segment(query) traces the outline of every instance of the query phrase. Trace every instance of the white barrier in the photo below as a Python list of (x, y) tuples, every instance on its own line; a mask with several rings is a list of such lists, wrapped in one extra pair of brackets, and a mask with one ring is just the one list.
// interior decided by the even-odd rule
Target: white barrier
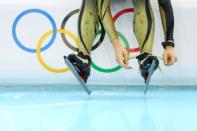
[[(5, 1), (0, 1), (0, 14), (1, 18), (0, 23), (0, 61), (1, 65), (0, 72), (1, 73), (0, 78), (1, 83), (15, 82), (19, 83), (23, 83), (27, 82), (32, 83), (42, 82), (61, 83), (71, 83), (76, 82), (75, 79), (71, 73), (53, 73), (44, 68), (39, 62), (36, 54), (27, 52), (20, 48), (13, 39), (12, 30), (14, 21), (19, 14), (25, 10), (31, 9), (33, 8), (40, 9), (50, 14), (55, 21), (57, 28), (60, 28), (63, 19), (68, 13), (76, 9), (80, 8), (81, 1), (77, 0), (68, 1), (62, 0), (47, 0), (43, 1), (37, 0), (18, 0), (14, 2), (10, 0)], [(162, 85), (165, 84), (169, 85), (174, 84), (197, 84), (197, 70), (196, 51), (197, 47), (196, 43), (197, 17), (197, 2), (190, 0), (172, 0), (174, 8), (175, 20), (175, 37), (176, 47), (175, 49), (178, 57), (178, 61), (173, 67), (165, 67), (161, 61), (161, 66), (164, 72), (162, 76), (158, 70), (153, 77), (152, 84), (158, 84)], [(16, 28), (16, 32), (19, 39), (27, 48), (36, 48), (36, 47), (41, 36), (47, 31), (52, 29), (50, 22), (45, 16), (37, 13), (30, 13), (21, 18)], [(114, 84), (143, 84), (143, 81), (138, 72), (137, 60), (131, 60), (130, 64), (133, 66), (133, 70), (128, 71), (123, 69), (112, 73), (102, 73), (92, 68), (92, 74), (89, 80), (90, 83), (105, 84), (113, 83)], [(63, 59), (63, 55), (66, 55), (72, 52), (63, 42), (59, 34), (57, 34), (55, 41), (49, 49), (41, 53), (44, 61), (45, 62), (52, 67), (57, 68), (64, 68), (65, 66)], [(114, 57), (114, 52), (108, 37), (106, 37), (102, 45), (92, 52), (92, 59), (97, 65), (103, 68), (109, 68), (117, 66)], [(132, 48), (137, 47), (137, 44), (132, 29), (132, 20), (133, 16), (132, 13), (128, 13), (121, 16), (115, 24), (118, 31), (124, 35)], [(163, 50), (161, 44), (163, 38), (162, 27), (160, 21), (160, 16), (157, 1), (151, 0), (155, 12), (156, 26), (154, 53), (156, 55), (162, 55)], [(132, 3), (128, 0), (112, 0), (112, 9), (113, 15), (126, 8), (132, 8)], [(77, 15), (73, 15), (66, 25), (66, 29), (67, 29), (77, 35)], [(45, 42), (45, 46), (50, 39), (50, 36)], [(69, 39), (74, 44), (74, 40)]]

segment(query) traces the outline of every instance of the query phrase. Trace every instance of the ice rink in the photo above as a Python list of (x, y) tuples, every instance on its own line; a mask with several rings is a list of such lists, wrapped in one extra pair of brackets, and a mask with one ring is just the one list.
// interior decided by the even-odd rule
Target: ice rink
[(0, 130), (3, 131), (196, 131), (197, 129), (196, 123), (197, 117), (197, 94), (196, 87), (191, 86), (189, 87), (170, 87), (166, 87), (152, 86), (146, 96), (143, 93), (143, 87), (139, 86), (134, 87), (128, 86), (89, 86), (94, 92), (89, 96), (78, 86), (71, 86), (61, 85), (55, 86), (41, 85), (36, 88), (32, 86), (24, 87), (21, 86), (16, 88), (10, 87), (11, 88), (5, 87), (0, 89)]

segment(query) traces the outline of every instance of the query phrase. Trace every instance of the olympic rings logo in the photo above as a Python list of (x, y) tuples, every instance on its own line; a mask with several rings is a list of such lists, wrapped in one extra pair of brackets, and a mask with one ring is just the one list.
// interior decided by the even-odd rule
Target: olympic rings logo
[[(60, 69), (54, 68), (45, 63), (41, 55), (41, 52), (45, 51), (51, 47), (55, 40), (58, 33), (61, 34), (62, 41), (73, 51), (78, 52), (79, 40), (76, 35), (69, 31), (70, 30), (65, 29), (65, 26), (67, 22), (73, 15), (77, 14), (81, 10), (77, 9), (72, 11), (68, 14), (66, 16), (63, 20), (61, 26), (62, 27), (58, 29), (54, 19), (53, 18), (50, 14), (43, 10), (39, 9), (28, 9), (19, 14), (15, 19), (12, 26), (12, 35), (15, 42), (18, 47), (26, 52), (31, 53), (35, 53), (38, 59), (40, 64), (47, 70), (54, 73), (64, 73), (69, 71), (69, 69), (68, 68), (64, 68)], [(16, 29), (18, 24), (21, 19), (21, 18), (30, 13), (34, 13), (39, 14), (44, 16), (50, 21), (52, 28), (51, 30), (44, 33), (38, 41), (37, 47), (34, 49), (26, 47), (24, 43), (21, 42), (18, 38)], [(106, 69), (98, 66), (93, 62), (92, 63), (92, 67), (96, 70), (100, 72), (107, 73), (111, 73), (119, 70), (121, 69), (120, 65), (115, 67), (110, 69)], [(134, 48), (130, 49), (128, 40), (126, 38), (121, 32), (117, 31), (116, 31), (119, 37), (123, 42), (125, 46), (128, 50), (130, 52), (138, 52), (140, 48)], [(134, 8), (128, 8), (122, 10), (116, 14), (113, 18), (114, 24), (118, 19), (119, 17), (125, 14), (134, 12)], [(94, 45), (93, 44), (92, 50), (96, 49), (100, 46), (103, 41), (105, 37), (105, 31), (101, 30), (99, 30), (98, 35), (101, 34), (99, 41)], [(74, 46), (68, 41), (67, 37), (69, 37), (75, 41), (76, 47)], [(42, 46), (45, 40), (51, 35), (53, 35), (52, 36), (49, 42), (44, 46)]]

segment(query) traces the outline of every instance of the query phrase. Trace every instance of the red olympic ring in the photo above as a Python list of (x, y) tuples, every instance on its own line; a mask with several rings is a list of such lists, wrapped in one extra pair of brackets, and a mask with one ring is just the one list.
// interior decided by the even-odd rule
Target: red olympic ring
[[(116, 22), (119, 17), (127, 13), (129, 13), (134, 12), (134, 8), (127, 8), (125, 9), (124, 9), (117, 13), (113, 18), (114, 24)], [(127, 51), (132, 53), (137, 52), (141, 51), (140, 50), (140, 48), (134, 48), (130, 49), (127, 49)]]

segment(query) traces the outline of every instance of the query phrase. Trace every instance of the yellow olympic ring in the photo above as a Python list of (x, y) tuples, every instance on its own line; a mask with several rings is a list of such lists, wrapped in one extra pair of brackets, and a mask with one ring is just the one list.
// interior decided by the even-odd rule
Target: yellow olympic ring
[[(40, 39), (37, 46), (36, 50), (36, 54), (40, 64), (47, 70), (54, 73), (64, 73), (69, 71), (69, 68), (56, 69), (56, 68), (51, 67), (47, 64), (45, 63), (41, 55), (41, 48), (43, 43), (46, 38), (50, 36), (53, 32), (53, 30), (49, 30), (51, 31), (46, 32)], [(77, 46), (79, 46), (79, 40), (74, 34), (69, 31), (65, 29), (58, 29), (57, 32), (62, 34), (66, 34), (67, 35), (73, 39)]]

